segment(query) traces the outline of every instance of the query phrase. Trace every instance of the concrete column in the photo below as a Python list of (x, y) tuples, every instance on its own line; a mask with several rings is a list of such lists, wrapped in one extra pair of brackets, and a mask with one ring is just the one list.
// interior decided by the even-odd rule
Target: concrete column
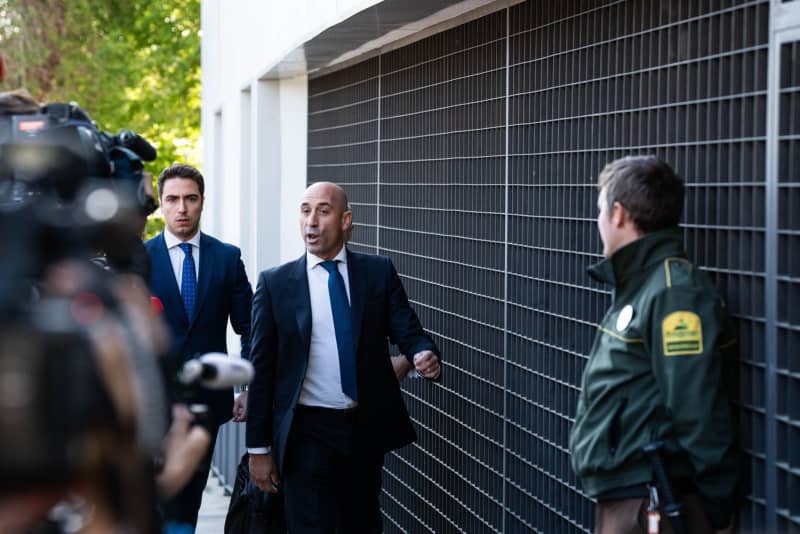
[(280, 264), (280, 238), (282, 231), (280, 221), (281, 171), (281, 148), (284, 142), (280, 134), (282, 118), (280, 81), (275, 80), (255, 80), (252, 85), (251, 93), (252, 119), (250, 127), (251, 136), (250, 143), (252, 153), (251, 157), (250, 224), (252, 229), (253, 263), (251, 271), (255, 280), (257, 272)]
[(252, 119), (251, 90), (249, 86), (240, 92), (239, 152), (239, 192), (238, 205), (231, 215), (235, 216), (238, 212), (239, 238), (238, 242), (242, 251), (242, 258), (248, 273), (251, 278), (255, 276), (255, 253), (254, 236), (255, 232), (251, 222), (253, 216), (252, 193), (253, 185), (252, 140), (251, 129)]
[(308, 96), (308, 77), (304, 75), (280, 81), (280, 97), (281, 179), (281, 187), (279, 199), (280, 207), (280, 261), (285, 262), (299, 257), (304, 250), (299, 228), (299, 200), (306, 187), (308, 123), (307, 118)]

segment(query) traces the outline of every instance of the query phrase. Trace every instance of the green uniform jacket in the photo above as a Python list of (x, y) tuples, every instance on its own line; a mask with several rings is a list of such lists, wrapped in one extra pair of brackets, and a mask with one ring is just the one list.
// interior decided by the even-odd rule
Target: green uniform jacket
[(725, 526), (731, 514), (737, 478), (734, 429), (727, 394), (722, 379), (723, 349), (733, 344), (722, 299), (706, 276), (687, 260), (682, 248), (682, 232), (677, 227), (648, 234), (615, 252), (612, 257), (590, 268), (593, 277), (614, 286), (612, 305), (601, 322), (584, 372), (575, 423), (569, 436), (572, 465), (586, 493), (593, 498), (607, 491), (650, 482), (652, 478), (651, 465), (642, 451), (643, 446), (655, 440), (664, 440), (665, 447), (662, 453), (669, 476), (674, 479), (691, 479), (706, 502), (706, 509), (714, 526)]

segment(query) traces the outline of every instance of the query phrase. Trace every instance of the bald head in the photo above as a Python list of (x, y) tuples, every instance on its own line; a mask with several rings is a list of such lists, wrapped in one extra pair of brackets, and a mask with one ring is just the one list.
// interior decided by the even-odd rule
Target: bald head
[(332, 200), (337, 206), (341, 206), (345, 212), (348, 208), (348, 201), (346, 193), (339, 185), (331, 182), (316, 182), (308, 187), (303, 194), (303, 199), (310, 197), (317, 197), (326, 196)]
[(337, 255), (344, 245), (346, 232), (350, 229), (352, 222), (352, 214), (349, 209), (347, 196), (344, 190), (336, 184), (329, 182), (317, 182), (308, 187), (302, 196), (300, 208), (300, 224), (301, 234), (309, 252), (325, 260), (333, 259)]

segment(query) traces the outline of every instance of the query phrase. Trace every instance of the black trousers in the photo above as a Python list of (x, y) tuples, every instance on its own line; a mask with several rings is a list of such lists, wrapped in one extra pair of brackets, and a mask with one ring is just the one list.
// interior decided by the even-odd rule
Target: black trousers
[(288, 529), (291, 534), (373, 534), (382, 532), (379, 499), (383, 461), (383, 455), (370, 454), (356, 442), (355, 427), (357, 412), (298, 406), (294, 416), (281, 477), (284, 493)]
[(211, 435), (211, 445), (206, 455), (198, 466), (189, 482), (176, 496), (161, 505), (163, 522), (173, 522), (186, 523), (196, 526), (203, 493), (207, 483), (212, 460), (213, 452), (220, 425), (210, 424), (205, 426)]

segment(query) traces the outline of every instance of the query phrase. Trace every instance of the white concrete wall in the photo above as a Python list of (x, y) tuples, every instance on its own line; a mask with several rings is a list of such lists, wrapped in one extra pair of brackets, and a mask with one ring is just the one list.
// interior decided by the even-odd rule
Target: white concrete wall
[[(206, 199), (202, 224), (203, 231), (240, 247), (248, 276), (255, 289), (258, 272), (299, 256), (303, 251), (298, 225), (298, 203), (306, 182), (307, 112), (307, 79), (305, 75), (285, 80), (258, 79), (292, 50), (327, 28), (378, 2), (373, 0), (203, 0), (201, 6), (202, 50), (202, 171), (206, 180)], [(239, 339), (228, 326), (228, 348), (233, 355), (239, 353)]]
[(204, 231), (241, 247), (248, 274), (254, 284), (258, 272), (298, 256), (303, 250), (297, 227), (297, 204), (306, 180), (306, 130), (307, 80), (305, 76), (284, 80), (259, 80), (259, 76), (280, 61), (287, 53), (327, 28), (374, 4), (380, 0), (203, 0), (201, 12), (202, 44), (202, 136), (203, 171), (207, 182), (206, 204), (203, 223)]

